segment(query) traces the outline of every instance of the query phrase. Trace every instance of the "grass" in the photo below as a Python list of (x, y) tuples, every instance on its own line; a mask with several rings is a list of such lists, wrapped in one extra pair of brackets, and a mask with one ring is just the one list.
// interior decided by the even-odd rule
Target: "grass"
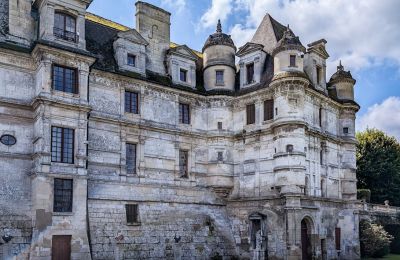
[(382, 258), (366, 258), (363, 260), (370, 260), (374, 259), (374, 260), (378, 259), (389, 260), (400, 260), (400, 255), (398, 254), (390, 254)]

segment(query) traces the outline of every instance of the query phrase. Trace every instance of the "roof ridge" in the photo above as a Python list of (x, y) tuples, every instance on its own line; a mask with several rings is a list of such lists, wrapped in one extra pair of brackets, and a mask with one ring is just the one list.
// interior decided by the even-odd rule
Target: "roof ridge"
[(89, 20), (90, 21), (95, 22), (102, 25), (115, 29), (121, 31), (126, 31), (134, 29), (129, 27), (113, 21), (98, 15), (94, 14), (90, 12), (86, 12), (85, 19)]

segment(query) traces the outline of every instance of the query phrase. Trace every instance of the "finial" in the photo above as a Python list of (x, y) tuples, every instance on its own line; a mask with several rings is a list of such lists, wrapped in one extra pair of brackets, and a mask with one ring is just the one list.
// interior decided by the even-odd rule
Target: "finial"
[(216, 32), (218, 33), (222, 33), (222, 28), (221, 23), (219, 18), (218, 20), (217, 28)]
[(339, 71), (340, 69), (341, 71), (345, 69), (344, 68), (341, 63), (341, 59), (339, 62), (339, 66), (337, 66), (337, 70)]

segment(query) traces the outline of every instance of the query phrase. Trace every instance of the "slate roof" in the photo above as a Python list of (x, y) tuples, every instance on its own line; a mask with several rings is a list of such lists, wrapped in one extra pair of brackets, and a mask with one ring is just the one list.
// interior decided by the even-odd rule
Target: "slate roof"
[(9, 28), (9, 1), (0, 1), (0, 35), (4, 35), (8, 34)]
[(235, 49), (236, 52), (236, 47), (232, 39), (231, 40), (231, 36), (224, 33), (222, 31), (220, 20), (218, 20), (217, 28), (216, 32), (208, 37), (202, 49), (204, 53), (204, 51), (207, 47), (215, 45), (224, 45), (229, 46)]
[(350, 80), (354, 85), (356, 81), (352, 76), (350, 72), (351, 71), (345, 71), (343, 65), (342, 67), (341, 60), (338, 67), (337, 65), (337, 72), (334, 73), (331, 78), (329, 82), (329, 84), (333, 84), (339, 81), (344, 80)]

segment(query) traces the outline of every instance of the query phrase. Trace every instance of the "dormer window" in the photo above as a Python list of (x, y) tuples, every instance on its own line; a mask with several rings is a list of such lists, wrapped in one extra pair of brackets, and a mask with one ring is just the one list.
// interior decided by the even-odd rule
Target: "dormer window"
[(130, 66), (136, 67), (136, 55), (128, 54), (127, 60), (127, 64)]
[(317, 84), (320, 84), (321, 82), (321, 67), (317, 66), (316, 69), (316, 74)]
[(183, 69), (180, 69), (180, 81), (185, 82), (187, 82), (187, 70)]
[(76, 33), (76, 21), (75, 17), (72, 16), (65, 13), (60, 12), (56, 12), (55, 14), (54, 27), (54, 36), (61, 39), (72, 42), (76, 42), (78, 41), (78, 37)]
[(250, 84), (254, 82), (254, 63), (251, 63), (246, 65), (247, 79), (247, 84)]
[(224, 83), (224, 71), (222, 70), (217, 70), (216, 73), (216, 85), (223, 85)]
[(290, 67), (296, 67), (296, 55), (290, 55)]

